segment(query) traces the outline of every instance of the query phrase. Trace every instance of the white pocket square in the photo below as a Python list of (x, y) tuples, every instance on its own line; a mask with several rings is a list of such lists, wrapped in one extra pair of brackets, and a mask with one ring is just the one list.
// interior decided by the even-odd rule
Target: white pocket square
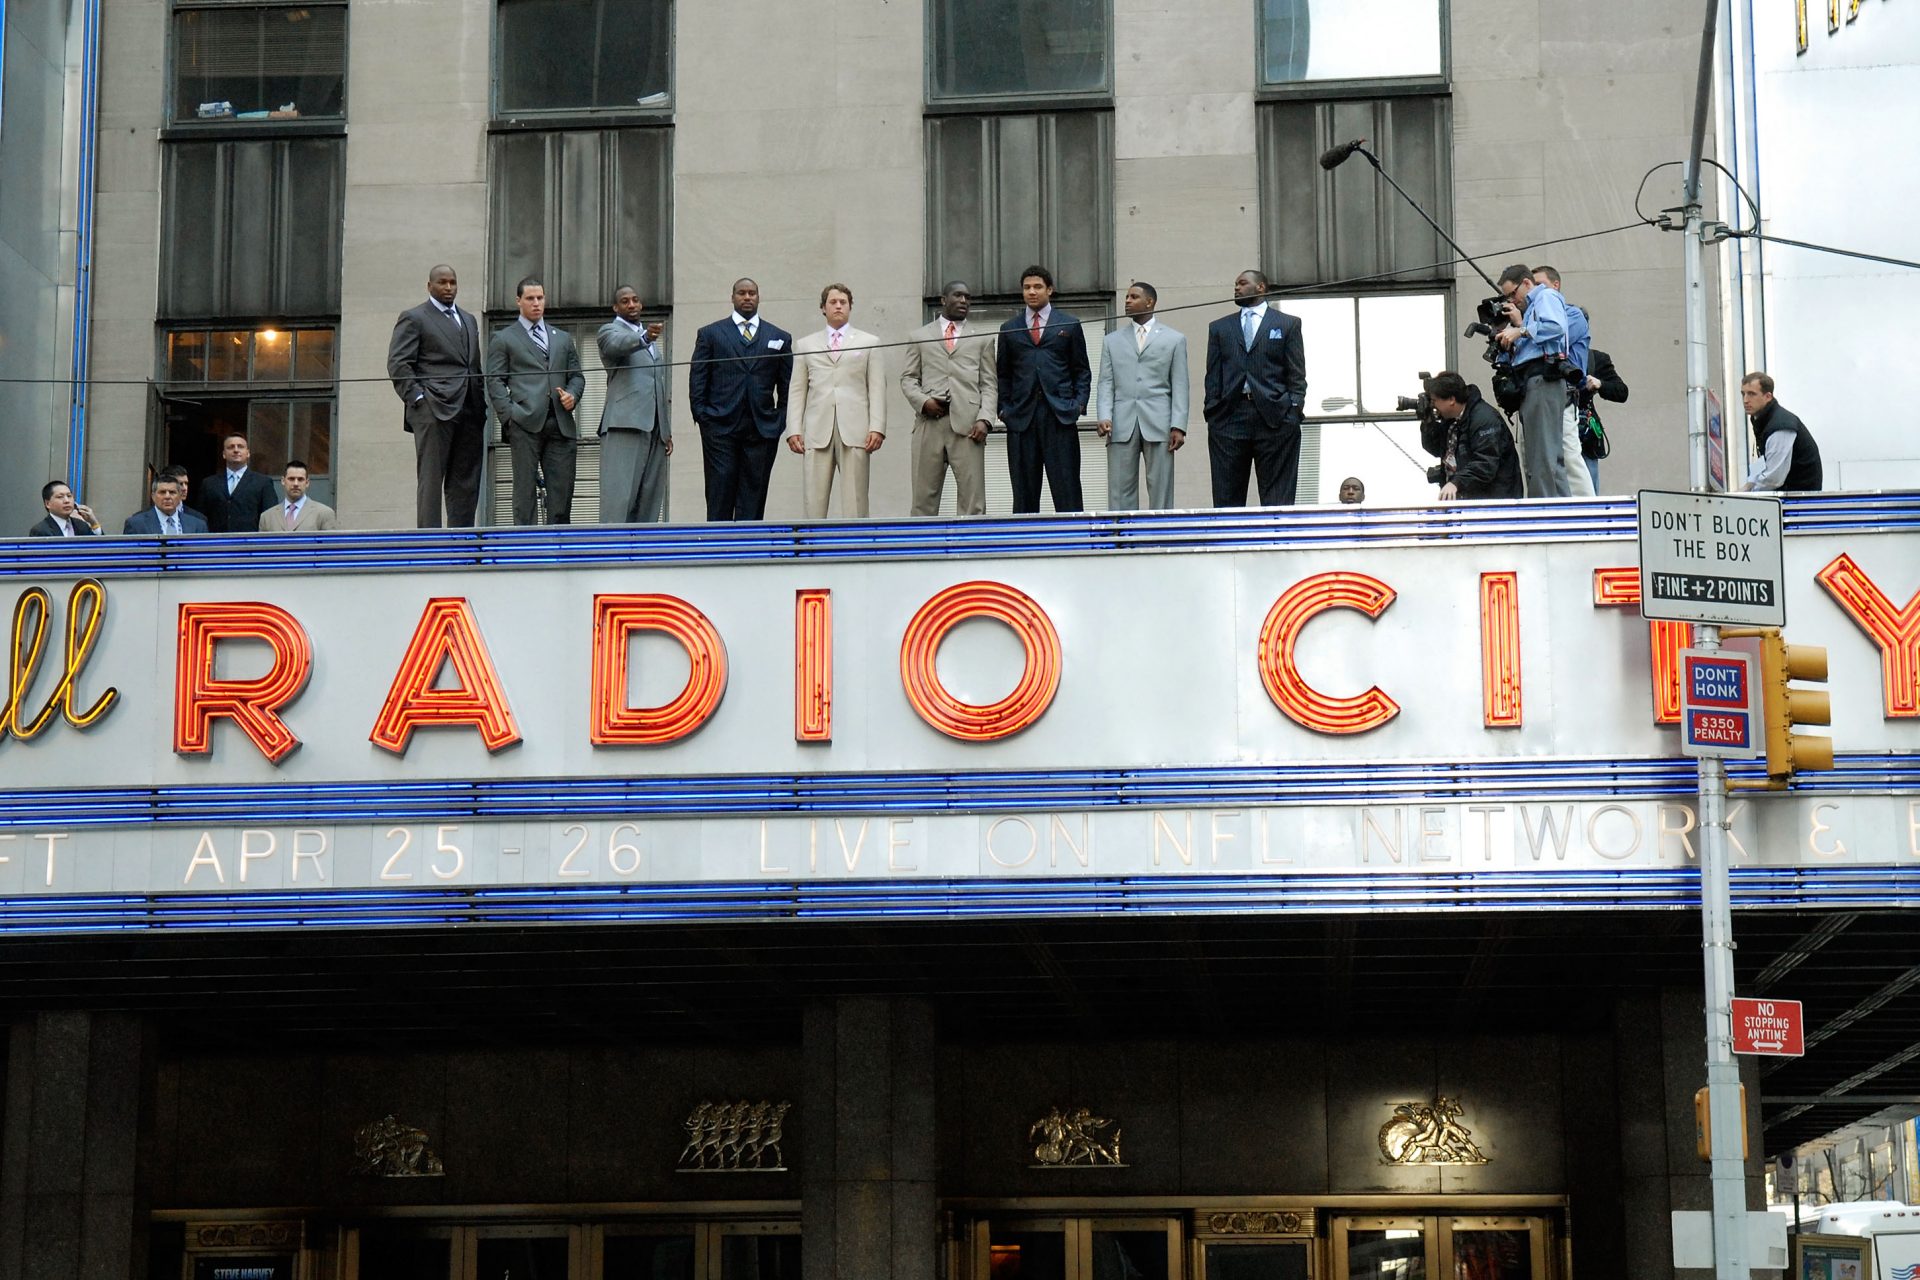
[(1271, 339), (1280, 339), (1284, 337), (1283, 329), (1279, 328), (1274, 328), (1269, 331), (1268, 336)]
[(784, 340), (781, 339), (769, 340), (768, 346), (769, 350), (781, 350), (784, 346)]

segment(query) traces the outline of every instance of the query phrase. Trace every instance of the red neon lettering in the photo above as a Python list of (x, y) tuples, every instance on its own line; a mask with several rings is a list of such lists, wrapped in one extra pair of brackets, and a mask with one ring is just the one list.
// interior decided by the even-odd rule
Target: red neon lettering
[[(466, 598), (435, 598), (428, 601), (370, 735), (370, 742), (396, 754), (405, 754), (414, 727), (448, 727), (469, 725), (477, 729), (489, 751), (498, 751), (522, 739), (470, 606)], [(454, 688), (433, 687), (442, 667), (450, 663), (458, 682)]]
[[(205, 754), (211, 751), (212, 721), (223, 718), (233, 720), (270, 762), (278, 763), (301, 744), (277, 712), (302, 692), (311, 674), (313, 653), (309, 637), (292, 614), (274, 605), (258, 602), (183, 603), (179, 608), (174, 721), (174, 751), (180, 754)], [(273, 661), (265, 675), (245, 680), (222, 680), (215, 677), (215, 651), (221, 640), (262, 640), (272, 649)]]
[[(1650, 675), (1655, 724), (1677, 724), (1681, 721), (1682, 687), (1680, 652), (1690, 641), (1690, 629), (1687, 623), (1661, 620), (1649, 622)], [(1599, 607), (1623, 607), (1641, 604), (1641, 587), (1638, 567), (1598, 568), (1594, 572), (1594, 606)]]
[(1920, 716), (1920, 589), (1916, 591), (1903, 608), (1895, 608), (1890, 599), (1848, 555), (1842, 553), (1815, 576), (1881, 651), (1884, 717), (1888, 719)]
[[(596, 745), (664, 745), (689, 736), (710, 718), (723, 696), (727, 679), (727, 661), (724, 643), (710, 620), (694, 606), (673, 596), (656, 594), (595, 595), (590, 705), (592, 710), (591, 741)], [(680, 643), (690, 663), (687, 684), (673, 699), (657, 707), (633, 708), (627, 704), (632, 633), (646, 630), (662, 632)]]
[(832, 737), (832, 684), (833, 672), (831, 591), (823, 589), (802, 589), (795, 592), (795, 636), (794, 737), (799, 742), (830, 742)]
[[(916, 613), (906, 629), (901, 648), (901, 679), (910, 705), (931, 727), (958, 740), (985, 742), (1009, 737), (1036, 722), (1051, 704), (1061, 679), (1062, 653), (1058, 632), (1044, 610), (1027, 595), (1005, 584), (979, 581), (959, 584), (937, 594)], [(1020, 641), (1026, 657), (1019, 683), (1007, 696), (991, 704), (971, 704), (954, 697), (939, 680), (935, 662), (939, 646), (953, 627), (971, 618), (991, 618), (1011, 627)]]
[(1400, 706), (1376, 685), (1355, 696), (1330, 696), (1310, 686), (1299, 671), (1296, 658), (1298, 640), (1307, 623), (1320, 613), (1335, 608), (1352, 608), (1377, 619), (1397, 596), (1386, 583), (1362, 573), (1328, 572), (1302, 580), (1279, 597), (1266, 617), (1259, 640), (1258, 666), (1265, 689), (1280, 710), (1297, 723), (1315, 731), (1334, 734), (1362, 733), (1381, 726), (1398, 714)]

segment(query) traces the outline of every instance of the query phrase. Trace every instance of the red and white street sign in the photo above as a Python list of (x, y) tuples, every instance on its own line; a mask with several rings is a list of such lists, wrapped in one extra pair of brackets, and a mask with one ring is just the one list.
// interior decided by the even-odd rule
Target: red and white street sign
[(1797, 1057), (1804, 1055), (1804, 1022), (1801, 1002), (1788, 1000), (1766, 1000), (1734, 997), (1731, 1002), (1733, 1053)]

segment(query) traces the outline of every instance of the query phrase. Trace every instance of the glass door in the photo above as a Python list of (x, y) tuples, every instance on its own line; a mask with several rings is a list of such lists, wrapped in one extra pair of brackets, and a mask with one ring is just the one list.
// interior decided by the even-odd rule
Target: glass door
[(798, 1224), (790, 1221), (664, 1222), (636, 1221), (599, 1224), (537, 1224), (469, 1225), (371, 1224), (349, 1230), (345, 1280), (800, 1280), (801, 1252)]
[(1182, 1242), (1179, 1218), (1149, 1214), (1145, 1216), (1055, 1217), (1009, 1217), (975, 1221), (967, 1236), (970, 1256), (966, 1273), (973, 1280), (1184, 1280), (1180, 1262)]
[(1528, 1215), (1487, 1215), (1483, 1216), (1355, 1216), (1334, 1218), (1332, 1228), (1333, 1280), (1553, 1280), (1547, 1219)]

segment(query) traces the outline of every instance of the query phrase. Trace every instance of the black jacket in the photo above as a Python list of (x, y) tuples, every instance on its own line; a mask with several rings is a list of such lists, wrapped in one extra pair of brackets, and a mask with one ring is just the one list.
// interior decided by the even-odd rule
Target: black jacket
[(1788, 430), (1795, 433), (1795, 440), (1787, 474), (1779, 487), (1782, 491), (1818, 492), (1823, 486), (1823, 467), (1818, 447), (1810, 433), (1798, 417), (1775, 400), (1751, 419), (1756, 453), (1764, 454), (1768, 437), (1777, 431)]
[(1301, 320), (1270, 305), (1258, 321), (1252, 351), (1247, 350), (1240, 309), (1209, 324), (1203, 411), (1209, 424), (1227, 415), (1242, 396), (1243, 388), (1251, 391), (1251, 404), (1263, 426), (1298, 430), (1304, 415), (1307, 386)]
[(1467, 384), (1465, 412), (1453, 424), (1436, 419), (1422, 427), (1423, 446), (1442, 459), (1444, 481), (1453, 483), (1461, 500), (1520, 498), (1523, 494), (1520, 465), (1511, 430), (1502, 414), (1484, 400), (1477, 385)]
[(227, 488), (227, 471), (223, 468), (201, 482), (199, 492), (200, 504), (210, 532), (257, 532), (260, 516), (280, 501), (277, 486), (267, 475), (247, 470), (229, 496)]
[(1597, 349), (1589, 349), (1588, 373), (1599, 381), (1600, 385), (1594, 393), (1586, 393), (1583, 388), (1583, 399), (1590, 400), (1593, 394), (1609, 402), (1623, 403), (1628, 400), (1629, 388), (1620, 377), (1609, 354)]

